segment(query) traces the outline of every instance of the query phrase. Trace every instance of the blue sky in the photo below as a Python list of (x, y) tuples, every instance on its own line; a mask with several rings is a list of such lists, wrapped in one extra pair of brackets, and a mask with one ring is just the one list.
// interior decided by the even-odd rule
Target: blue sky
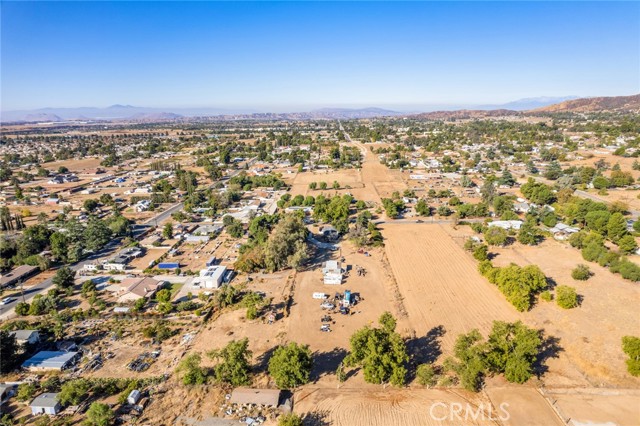
[(234, 2), (1, 2), (1, 97), (3, 110), (49, 107), (106, 106), (116, 103), (160, 107), (215, 107), (281, 111), (326, 106), (382, 106), (418, 110), (421, 106), (500, 103), (527, 97), (576, 95), (581, 96), (626, 95), (640, 92), (640, 3), (636, 2), (494, 2), (332, 2)]

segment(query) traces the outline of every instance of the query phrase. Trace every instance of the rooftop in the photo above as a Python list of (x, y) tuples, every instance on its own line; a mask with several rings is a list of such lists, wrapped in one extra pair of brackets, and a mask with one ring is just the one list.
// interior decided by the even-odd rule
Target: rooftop
[(59, 404), (58, 397), (58, 393), (43, 393), (37, 397), (31, 402), (30, 406), (35, 407), (54, 407)]
[(280, 395), (281, 391), (276, 389), (266, 389), (244, 388), (237, 388), (232, 391), (230, 402), (238, 404), (253, 404), (277, 407), (279, 405)]
[(30, 358), (22, 364), (22, 368), (42, 368), (61, 369), (68, 364), (71, 360), (77, 356), (78, 352), (48, 351), (39, 351), (37, 354)]

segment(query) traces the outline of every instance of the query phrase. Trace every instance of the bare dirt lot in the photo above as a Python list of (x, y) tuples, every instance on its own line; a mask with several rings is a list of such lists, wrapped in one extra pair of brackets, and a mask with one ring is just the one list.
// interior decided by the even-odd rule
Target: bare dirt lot
[[(484, 394), (472, 394), (457, 390), (411, 389), (413, 390), (376, 387), (371, 389), (327, 389), (305, 388), (295, 393), (295, 412), (307, 414), (308, 424), (316, 424), (340, 426), (398, 425), (407, 426), (454, 425), (496, 425), (497, 412), (492, 413), (495, 419), (491, 419), (488, 410), (490, 402)], [(475, 420), (471, 418), (466, 419), (457, 417), (450, 412), (451, 404), (460, 404), (465, 407), (469, 406), (474, 411), (481, 407), (482, 414)]]
[[(550, 239), (537, 246), (531, 247), (516, 243), (509, 247), (491, 250), (498, 254), (493, 263), (501, 267), (512, 262), (522, 266), (529, 264), (538, 265), (544, 273), (559, 285), (567, 285), (575, 287), (582, 300), (580, 307), (569, 310), (562, 309), (552, 302), (541, 302), (525, 315), (529, 323), (546, 329), (548, 333), (560, 338), (563, 349), (560, 360), (566, 359), (565, 367), (573, 366), (578, 368), (591, 385), (629, 386), (636, 387), (640, 384), (640, 380), (632, 378), (626, 371), (625, 356), (621, 349), (621, 338), (626, 335), (640, 335), (640, 324), (637, 307), (640, 303), (640, 288), (637, 284), (627, 281), (594, 263), (585, 262), (579, 251), (566, 244)], [(588, 281), (577, 281), (571, 278), (571, 270), (581, 263), (589, 266), (594, 275)], [(560, 384), (568, 384), (563, 380)]]
[(550, 401), (554, 401), (559, 414), (566, 421), (575, 426), (584, 426), (598, 424), (608, 425), (613, 424), (621, 426), (637, 426), (640, 422), (640, 405), (637, 401), (640, 397), (640, 390), (596, 389), (547, 389), (544, 393)]
[(389, 224), (383, 226), (382, 231), (385, 238), (385, 248), (391, 267), (404, 301), (410, 323), (417, 336), (425, 336), (432, 330), (440, 326), (444, 327), (445, 333), (441, 339), (443, 352), (450, 353), (457, 336), (476, 328), (486, 335), (490, 329), (494, 320), (514, 321), (520, 318), (518, 312), (509, 304), (495, 287), (490, 284), (478, 273), (476, 263), (449, 235), (443, 228), (450, 225), (412, 224)]
[(504, 426), (560, 426), (565, 424), (552, 407), (550, 403), (537, 389), (517, 386), (509, 386), (507, 387), (490, 387), (485, 390), (494, 407), (497, 407), (499, 416), (502, 416)]
[[(346, 259), (342, 267), (350, 270), (342, 285), (325, 285), (322, 280), (321, 261), (329, 258), (329, 256), (320, 260), (314, 268), (297, 274), (293, 305), (291, 309), (291, 317), (296, 319), (289, 322), (288, 338), (293, 341), (306, 344), (322, 358), (320, 364), (325, 363), (325, 366), (318, 366), (325, 371), (333, 373), (341, 359), (339, 355), (344, 355), (349, 347), (349, 338), (357, 330), (366, 325), (377, 325), (378, 319), (383, 312), (389, 311), (399, 318), (393, 287), (394, 283), (382, 267), (383, 250), (379, 249), (370, 252), (370, 256), (357, 253), (354, 247), (348, 242), (342, 244), (342, 255)], [(335, 293), (343, 293), (348, 289), (354, 294), (359, 294), (362, 300), (351, 311), (351, 315), (342, 315), (338, 312), (329, 312), (320, 307), (322, 300), (311, 298), (314, 292), (324, 293), (333, 297)], [(326, 313), (332, 317), (331, 332), (320, 332), (321, 319)], [(356, 272), (356, 266), (365, 268), (366, 276), (359, 276)], [(407, 326), (401, 319), (398, 325), (398, 331), (406, 330)], [(339, 258), (337, 251), (335, 257)]]

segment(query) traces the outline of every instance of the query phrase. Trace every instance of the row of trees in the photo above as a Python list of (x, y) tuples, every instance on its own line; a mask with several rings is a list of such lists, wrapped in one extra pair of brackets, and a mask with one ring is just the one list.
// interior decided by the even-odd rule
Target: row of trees
[[(253, 353), (248, 349), (248, 338), (240, 340), (234, 340), (221, 349), (207, 352), (207, 356), (216, 362), (211, 371), (201, 366), (202, 356), (198, 353), (190, 354), (181, 361), (176, 370), (184, 385), (200, 385), (206, 383), (210, 376), (216, 383), (237, 386), (245, 386), (251, 384), (252, 369), (250, 361)], [(311, 353), (308, 346), (292, 342), (286, 345), (277, 347), (270, 358), (268, 364), (268, 372), (279, 388), (287, 389), (294, 388), (309, 382), (313, 362)]]

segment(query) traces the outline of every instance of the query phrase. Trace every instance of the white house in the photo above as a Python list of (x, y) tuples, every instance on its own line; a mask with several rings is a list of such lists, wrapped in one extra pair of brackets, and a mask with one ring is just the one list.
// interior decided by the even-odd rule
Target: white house
[(95, 272), (99, 270), (102, 266), (92, 262), (91, 263), (87, 263), (83, 265), (83, 270), (89, 272)]
[(17, 345), (21, 345), (30, 344), (37, 344), (40, 340), (39, 332), (36, 330), (16, 330), (9, 333), (15, 336)]
[(571, 234), (579, 232), (579, 229), (562, 223), (557, 223), (553, 228), (548, 229), (553, 235), (554, 239), (559, 240), (564, 240), (568, 239)]
[(32, 414), (35, 416), (41, 414), (56, 415), (61, 411), (61, 406), (58, 400), (58, 393), (43, 393), (37, 397), (31, 402), (30, 406), (32, 410)]
[(515, 230), (519, 230), (523, 222), (524, 221), (518, 220), (501, 220), (497, 221), (493, 221), (489, 223), (488, 222), (488, 226), (496, 226), (502, 228), (506, 230), (514, 229)]
[(322, 271), (323, 275), (323, 280), (324, 284), (337, 285), (342, 284), (343, 271), (340, 262), (333, 260), (324, 262)]
[(218, 265), (213, 266), (201, 270), (197, 281), (202, 287), (212, 289), (216, 289), (220, 287), (223, 281), (223, 278), (227, 269), (226, 266)]

